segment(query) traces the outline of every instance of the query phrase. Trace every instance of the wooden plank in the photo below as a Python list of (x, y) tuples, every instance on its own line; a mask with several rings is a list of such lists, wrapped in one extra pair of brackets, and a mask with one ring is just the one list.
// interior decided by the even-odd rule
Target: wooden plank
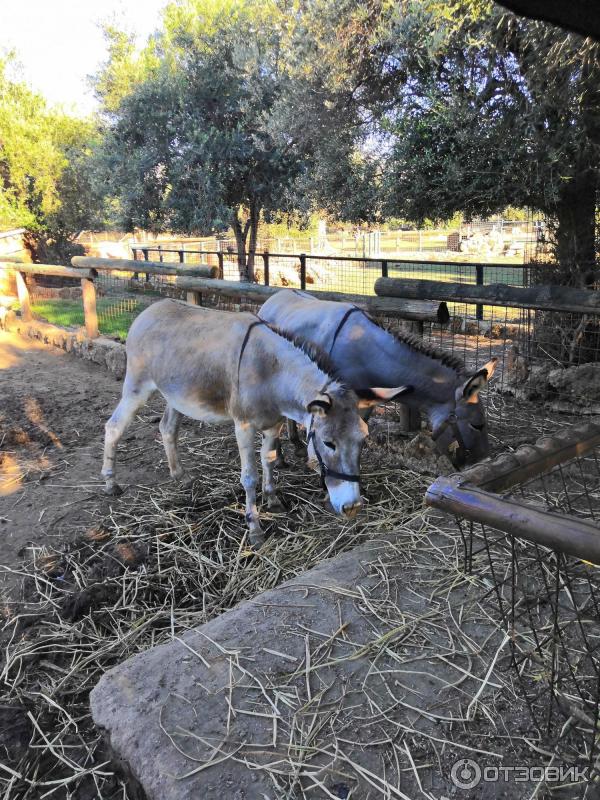
[(184, 267), (174, 264), (168, 264), (163, 262), (145, 261), (138, 261), (130, 259), (108, 259), (80, 256), (76, 256), (71, 259), (72, 266), (78, 269), (87, 268), (105, 271), (119, 271), (140, 272), (158, 275), (189, 276), (204, 278), (218, 277), (218, 267), (203, 265)]
[[(382, 298), (328, 291), (307, 290), (307, 293), (319, 299), (353, 303), (369, 313), (396, 317), (409, 320), (436, 322), (446, 324), (450, 318), (446, 303), (408, 300), (401, 298)], [(282, 287), (270, 286), (249, 283), (220, 280), (208, 280), (184, 277), (177, 277), (177, 287), (186, 291), (197, 291), (203, 293), (212, 293), (228, 297), (247, 297), (257, 303), (263, 303), (272, 295), (282, 290)]]
[(28, 274), (44, 276), (43, 275), (78, 279), (87, 278), (94, 278), (93, 272), (88, 269), (83, 270), (57, 265), (33, 264), (23, 264), (18, 267), (20, 272)]
[(468, 484), (464, 484), (462, 476), (439, 477), (427, 490), (425, 501), (427, 505), (466, 519), (489, 526), (507, 533), (578, 558), (600, 565), (600, 529), (596, 524), (561, 514), (547, 512), (519, 502), (501, 497)]
[(96, 303), (96, 290), (93, 280), (84, 277), (81, 282), (85, 324), (86, 334), (89, 338), (98, 338), (99, 332)]
[(555, 285), (545, 285), (522, 288), (501, 284), (479, 285), (440, 282), (436, 281), (392, 278), (380, 278), (375, 281), (375, 293), (381, 297), (410, 298), (416, 300), (434, 300), (468, 304), (481, 303), (485, 305), (565, 312), (585, 313), (600, 315), (600, 292)]

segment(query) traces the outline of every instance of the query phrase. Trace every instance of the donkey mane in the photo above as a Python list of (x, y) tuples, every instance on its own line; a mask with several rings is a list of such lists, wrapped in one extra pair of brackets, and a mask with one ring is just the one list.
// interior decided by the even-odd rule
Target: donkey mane
[(419, 353), (434, 360), (441, 362), (441, 364), (456, 371), (458, 375), (465, 375), (467, 371), (465, 364), (461, 359), (447, 352), (428, 344), (424, 340), (412, 333), (407, 333), (391, 329), (383, 326), (379, 326), (395, 338), (399, 342), (408, 346)]
[(327, 377), (343, 386), (343, 382), (340, 377), (338, 370), (331, 358), (322, 348), (298, 334), (292, 333), (269, 323), (270, 328), (289, 342), (296, 348), (302, 351)]

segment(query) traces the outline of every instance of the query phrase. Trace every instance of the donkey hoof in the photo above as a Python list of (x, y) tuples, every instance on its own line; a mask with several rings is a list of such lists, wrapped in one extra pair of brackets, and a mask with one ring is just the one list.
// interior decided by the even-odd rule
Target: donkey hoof
[(256, 549), (260, 548), (265, 542), (265, 537), (264, 533), (261, 528), (253, 531), (249, 531), (248, 539), (251, 546)]
[(104, 493), (109, 496), (117, 497), (123, 494), (124, 492), (123, 488), (116, 483), (112, 482), (106, 484), (104, 489)]
[(187, 488), (192, 486), (194, 482), (193, 476), (183, 471), (182, 472), (172, 475), (173, 480), (182, 488)]
[(285, 512), (286, 508), (283, 502), (279, 499), (280, 498), (276, 496), (268, 500), (268, 508), (270, 512), (278, 513)]

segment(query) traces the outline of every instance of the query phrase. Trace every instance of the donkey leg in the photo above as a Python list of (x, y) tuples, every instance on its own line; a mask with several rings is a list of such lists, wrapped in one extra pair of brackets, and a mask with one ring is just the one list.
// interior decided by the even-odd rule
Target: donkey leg
[(275, 440), (274, 447), (276, 454), (276, 458), (272, 465), (282, 469), (288, 467), (289, 465), (285, 460), (282, 449), (281, 439), (279, 434)]
[(260, 523), (256, 502), (256, 488), (258, 480), (258, 472), (254, 450), (254, 439), (255, 429), (249, 424), (235, 421), (235, 433), (241, 460), (241, 482), (246, 494), (246, 519), (249, 529), (249, 540), (252, 545), (261, 545), (265, 539)]
[(183, 415), (168, 404), (159, 424), (159, 428), (161, 435), (167, 458), (171, 477), (177, 480), (181, 480), (185, 477), (185, 472), (179, 460), (178, 447), (178, 437), (181, 421)]
[(298, 455), (306, 456), (306, 446), (301, 440), (298, 431), (298, 426), (294, 420), (288, 419), (287, 421), (288, 437), (289, 441), (293, 444), (295, 451)]
[(280, 442), (279, 436), (282, 427), (278, 425), (270, 429), (263, 431), (263, 438), (261, 448), (262, 480), (263, 503), (265, 498), (269, 509), (275, 511), (283, 511), (284, 507), (277, 495), (273, 475), (273, 469), (277, 462), (277, 443)]
[(121, 494), (122, 490), (115, 481), (116, 450), (118, 443), (126, 429), (131, 422), (136, 412), (147, 399), (155, 388), (153, 383), (137, 383), (126, 376), (121, 400), (105, 426), (104, 460), (101, 474), (105, 479), (105, 493), (115, 495)]

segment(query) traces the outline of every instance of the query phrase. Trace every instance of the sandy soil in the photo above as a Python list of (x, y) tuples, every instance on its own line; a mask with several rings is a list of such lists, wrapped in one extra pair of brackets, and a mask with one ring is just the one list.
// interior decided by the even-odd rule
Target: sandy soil
[[(104, 424), (118, 401), (122, 383), (94, 365), (59, 351), (50, 351), (39, 344), (5, 332), (0, 333), (0, 592), (13, 595), (19, 582), (18, 567), (31, 554), (30, 549), (77, 537), (89, 526), (93, 511), (108, 511), (115, 500), (103, 495), (100, 474)], [(121, 475), (125, 484), (147, 484), (168, 480), (157, 424), (161, 411), (161, 399), (156, 397), (140, 414), (126, 434), (127, 449), (121, 460)]]

